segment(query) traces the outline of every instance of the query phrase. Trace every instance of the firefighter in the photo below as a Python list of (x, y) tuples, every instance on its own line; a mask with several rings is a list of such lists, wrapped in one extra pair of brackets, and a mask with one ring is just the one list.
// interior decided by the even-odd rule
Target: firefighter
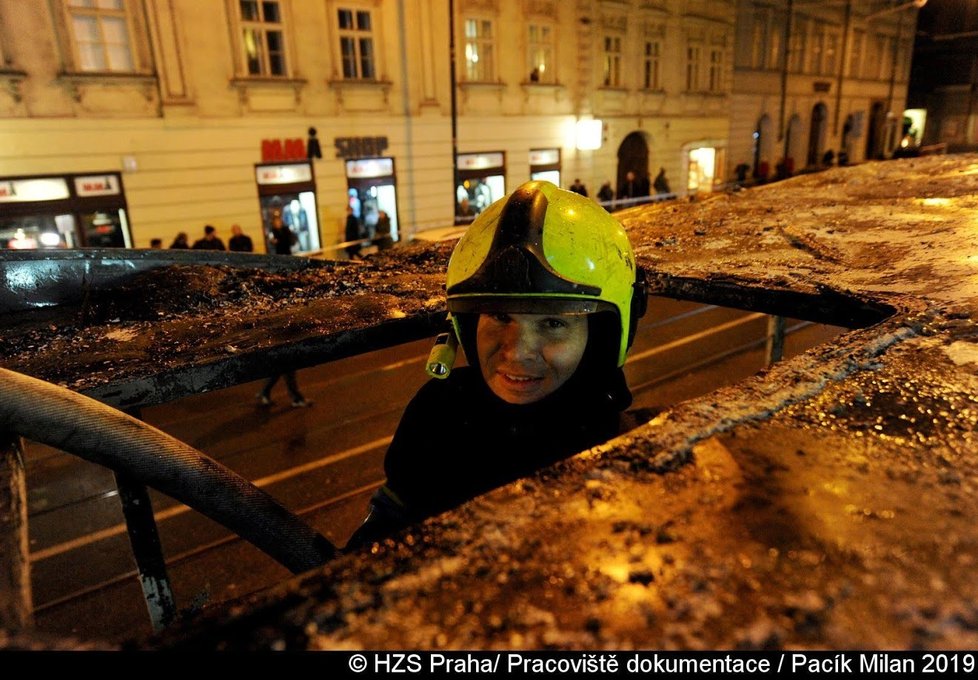
[(447, 302), (453, 329), (451, 337), (463, 350), (469, 366), (452, 369), (450, 359), (429, 361), (432, 378), (408, 404), (385, 457), (386, 484), (373, 495), (368, 516), (346, 546), (358, 547), (570, 455), (606, 441), (621, 432), (621, 416), (632, 400), (621, 369), (646, 303), (645, 281), (623, 227), (596, 202), (543, 181), (530, 181), (480, 213), (453, 250), (447, 273)]

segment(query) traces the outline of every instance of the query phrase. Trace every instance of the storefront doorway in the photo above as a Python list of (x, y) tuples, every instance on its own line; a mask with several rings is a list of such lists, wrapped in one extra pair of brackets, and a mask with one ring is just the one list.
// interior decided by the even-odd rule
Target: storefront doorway
[(828, 117), (827, 107), (822, 102), (815, 105), (812, 111), (807, 159), (807, 167), (817, 167), (822, 164)]
[(378, 239), (377, 226), (383, 212), (389, 220), (391, 241), (395, 242), (400, 240), (397, 204), (396, 178), (393, 158), (352, 159), (346, 162), (346, 173), (348, 189), (348, 201), (355, 217), (359, 220), (365, 238)]
[(689, 150), (687, 190), (690, 194), (708, 192), (712, 191), (716, 177), (716, 169), (718, 164), (717, 149), (713, 147), (697, 147)]
[(618, 150), (617, 185), (618, 194), (622, 194), (622, 188), (626, 184), (628, 172), (632, 172), (638, 183), (642, 188), (641, 194), (648, 194), (650, 185), (649, 178), (649, 145), (644, 134), (640, 132), (632, 132), (625, 137)]
[(554, 148), (552, 149), (537, 149), (531, 150), (529, 154), (530, 174), (530, 180), (544, 180), (552, 183), (561, 188), (561, 162), (560, 149)]
[(124, 192), (120, 172), (107, 172), (94, 174), (34, 177), (0, 178), (0, 249), (40, 249), (94, 247), (133, 247)]
[(266, 252), (275, 253), (275, 248), (272, 239), (272, 226), (278, 217), (294, 234), (292, 254), (306, 254), (320, 251), (322, 246), (317, 214), (315, 181), (311, 162), (297, 162), (270, 165), (256, 164), (255, 169)]
[(487, 153), (458, 154), (458, 181), (455, 192), (455, 224), (469, 224), (476, 216), (493, 202), (503, 197), (505, 193), (505, 152), (485, 152)]

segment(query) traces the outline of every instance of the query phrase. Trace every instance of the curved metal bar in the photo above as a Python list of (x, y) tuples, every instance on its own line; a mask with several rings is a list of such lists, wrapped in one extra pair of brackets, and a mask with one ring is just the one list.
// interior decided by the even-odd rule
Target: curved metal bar
[(224, 466), (188, 445), (145, 423), (92, 399), (58, 386), (12, 371), (0, 368), (0, 432), (10, 432), (81, 457), (127, 475), (178, 500), (223, 525), (265, 552), (295, 574), (323, 564), (336, 555), (336, 548), (324, 537), (281, 505), (269, 495)]

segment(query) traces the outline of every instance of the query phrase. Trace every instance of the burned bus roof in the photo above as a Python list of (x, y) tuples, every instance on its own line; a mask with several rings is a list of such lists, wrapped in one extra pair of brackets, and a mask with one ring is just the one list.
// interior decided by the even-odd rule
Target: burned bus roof
[[(978, 295), (978, 155), (958, 155), (873, 163), (831, 170), (732, 194), (639, 207), (620, 214), (658, 294), (843, 324), (854, 330), (747, 380), (676, 405), (625, 436), (505, 486), (382, 543), (137, 643), (146, 648), (279, 649), (528, 649), (891, 648), (972, 648), (978, 645), (978, 588), (972, 576), (978, 553), (978, 473), (973, 455), (978, 419), (978, 335), (974, 328)], [(435, 280), (443, 271), (446, 251), (435, 245), (378, 257), (358, 272), (413, 281), (410, 267), (429, 283), (404, 306), (398, 285), (355, 293), (381, 311), (397, 308), (410, 320), (442, 313)], [(350, 323), (342, 305), (325, 334), (352, 332), (375, 326), (368, 314)], [(227, 363), (217, 339), (205, 362)]]

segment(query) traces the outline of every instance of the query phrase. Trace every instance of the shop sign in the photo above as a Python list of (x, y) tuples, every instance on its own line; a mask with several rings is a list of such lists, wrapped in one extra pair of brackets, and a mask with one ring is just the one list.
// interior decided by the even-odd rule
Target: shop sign
[(531, 166), (544, 165), (555, 165), (560, 163), (560, 154), (558, 149), (539, 149), (537, 150), (531, 150), (529, 156), (529, 163)]
[(84, 176), (74, 178), (75, 190), (76, 194), (80, 197), (115, 195), (120, 193), (118, 178), (113, 175), (98, 175), (94, 176)]
[(500, 151), (495, 153), (473, 154), (460, 154), (458, 157), (458, 166), (460, 170), (480, 170), (490, 168), (502, 168), (504, 164), (503, 155)]
[(291, 139), (263, 139), (261, 142), (261, 156), (263, 162), (269, 162), (295, 160), (307, 160), (305, 141), (300, 138), (293, 138)]
[(312, 181), (312, 173), (310, 164), (306, 163), (299, 164), (273, 165), (256, 166), (256, 177), (258, 185), (269, 185), (288, 184)]
[(69, 192), (67, 182), (62, 178), (40, 178), (36, 179), (12, 180), (0, 182), (0, 202), (27, 202), (56, 200), (69, 198)]
[(386, 150), (388, 146), (388, 139), (385, 135), (381, 137), (339, 137), (335, 138), (334, 143), (336, 150), (336, 158), (349, 159), (378, 157), (382, 155)]
[(388, 177), (393, 176), (393, 159), (389, 158), (376, 158), (378, 159), (350, 160), (346, 162), (347, 174), (347, 178), (369, 178)]

